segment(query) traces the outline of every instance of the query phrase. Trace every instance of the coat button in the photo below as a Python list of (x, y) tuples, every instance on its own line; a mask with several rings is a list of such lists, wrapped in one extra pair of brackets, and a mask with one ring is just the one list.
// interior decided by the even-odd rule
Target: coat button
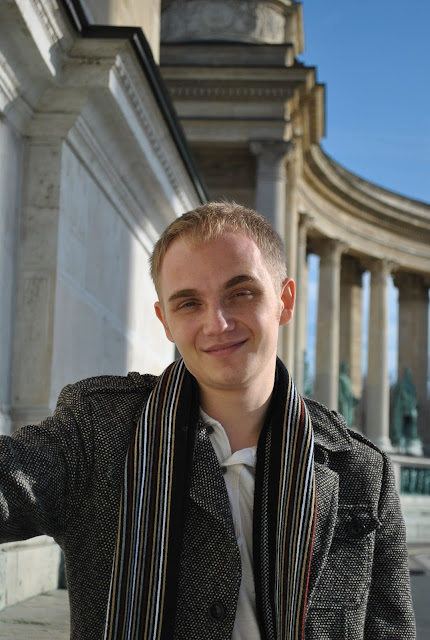
[(353, 538), (359, 538), (363, 536), (365, 532), (365, 526), (363, 522), (357, 518), (353, 517), (347, 524), (347, 531), (349, 536)]
[(226, 615), (226, 609), (224, 605), (218, 601), (215, 602), (210, 605), (209, 610), (209, 614), (212, 619), (218, 621), (220, 621), (224, 619)]

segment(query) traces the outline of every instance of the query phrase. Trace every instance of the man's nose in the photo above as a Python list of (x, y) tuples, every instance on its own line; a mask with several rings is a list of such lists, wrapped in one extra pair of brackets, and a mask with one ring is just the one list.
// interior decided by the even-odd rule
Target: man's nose
[(207, 308), (204, 321), (203, 333), (206, 335), (214, 335), (219, 334), (225, 331), (228, 331), (234, 328), (234, 322), (229, 313), (228, 309), (220, 304), (212, 305)]

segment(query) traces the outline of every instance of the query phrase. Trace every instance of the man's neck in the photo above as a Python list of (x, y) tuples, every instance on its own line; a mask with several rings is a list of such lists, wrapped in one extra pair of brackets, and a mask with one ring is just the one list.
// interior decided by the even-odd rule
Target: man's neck
[(265, 397), (259, 397), (254, 393), (250, 391), (217, 391), (206, 392), (201, 389), (201, 407), (206, 414), (220, 422), (225, 430), (229, 440), (232, 453), (241, 449), (257, 445), (272, 394)]

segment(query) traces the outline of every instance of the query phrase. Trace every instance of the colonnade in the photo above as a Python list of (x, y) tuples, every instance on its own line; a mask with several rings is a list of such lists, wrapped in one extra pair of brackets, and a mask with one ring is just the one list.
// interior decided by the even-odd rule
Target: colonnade
[[(336, 237), (325, 235), (316, 223), (316, 213), (307, 211), (303, 212), (290, 193), (296, 188), (297, 174), (297, 156), (292, 143), (260, 140), (251, 142), (250, 148), (256, 159), (255, 208), (267, 216), (274, 227), (285, 240), (288, 272), (296, 278), (298, 297), (293, 327), (288, 327), (279, 352), (293, 373), (298, 387), (302, 388), (304, 359), (306, 346), (308, 266), (307, 257), (309, 251), (320, 255), (316, 361), (315, 366), (314, 398), (332, 409), (338, 409), (339, 367), (342, 362), (348, 363), (353, 394), (362, 400), (356, 422), (358, 427), (362, 412), (365, 433), (376, 445), (387, 451), (391, 449), (389, 433), (390, 407), (388, 360), (389, 278), (393, 275), (395, 286), (399, 289), (398, 358), (399, 377), (407, 366), (411, 369), (420, 409), (420, 436), (425, 435), (428, 406), (427, 378), (428, 372), (428, 331), (430, 278), (423, 274), (409, 272), (405, 264), (400, 265), (383, 257), (376, 257), (361, 247), (351, 246), (340, 229)], [(370, 271), (370, 289), (367, 376), (364, 390), (362, 375), (362, 278), (365, 271)]]

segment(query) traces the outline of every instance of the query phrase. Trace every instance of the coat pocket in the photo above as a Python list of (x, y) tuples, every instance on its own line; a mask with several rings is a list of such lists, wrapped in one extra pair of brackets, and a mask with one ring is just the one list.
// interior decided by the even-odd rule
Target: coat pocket
[(328, 609), (358, 608), (367, 600), (371, 579), (373, 553), (376, 529), (381, 525), (369, 506), (343, 505), (339, 508), (334, 532), (327, 558), (317, 583), (312, 601), (312, 607)]

